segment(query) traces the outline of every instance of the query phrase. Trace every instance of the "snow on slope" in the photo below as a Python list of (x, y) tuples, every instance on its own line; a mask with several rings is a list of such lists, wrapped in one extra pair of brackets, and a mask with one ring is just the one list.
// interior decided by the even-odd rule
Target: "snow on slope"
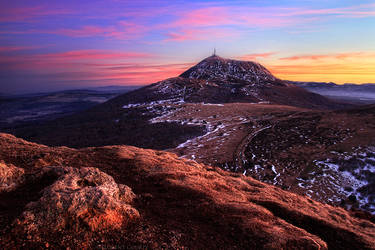
[(272, 81), (277, 80), (266, 68), (259, 64), (255, 62), (241, 61), (226, 59), (214, 55), (207, 58), (202, 61), (195, 66), (186, 71), (179, 76), (192, 79), (203, 79), (211, 81), (229, 81), (233, 82), (238, 81), (242, 82), (245, 81), (256, 83), (267, 81)]
[(311, 172), (306, 179), (297, 178), (299, 187), (307, 190), (305, 195), (313, 196), (319, 200), (326, 200), (336, 203), (346, 199), (345, 205), (348, 207), (352, 207), (352, 206), (364, 209), (374, 214), (375, 214), (375, 194), (373, 190), (375, 187), (375, 148), (373, 147), (364, 148), (358, 147), (351, 153), (345, 152), (343, 153), (335, 152), (335, 157), (328, 159), (315, 161), (315, 164), (319, 167), (318, 171)]

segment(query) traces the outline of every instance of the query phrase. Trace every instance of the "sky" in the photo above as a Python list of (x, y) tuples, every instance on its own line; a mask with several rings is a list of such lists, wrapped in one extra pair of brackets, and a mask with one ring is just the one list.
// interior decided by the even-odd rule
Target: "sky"
[(83, 0), (46, 1), (38, 0), (0, 0), (0, 93), (20, 93), (43, 92), (68, 89), (114, 85), (145, 85), (178, 75), (194, 64), (211, 55), (215, 47), (219, 56), (232, 59), (256, 61), (268, 68), (276, 77), (287, 80), (345, 83), (375, 83), (375, 2), (358, 0), (278, 0), (248, 1), (238, 0), (216, 1), (178, 0), (171, 1)]

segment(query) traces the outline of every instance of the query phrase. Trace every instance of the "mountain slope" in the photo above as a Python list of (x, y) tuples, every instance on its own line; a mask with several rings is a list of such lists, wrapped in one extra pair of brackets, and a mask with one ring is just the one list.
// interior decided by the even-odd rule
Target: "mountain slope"
[(101, 146), (105, 145), (122, 144), (158, 149), (174, 148), (181, 143), (194, 137), (205, 133), (205, 128), (175, 122), (157, 123), (149, 122), (156, 117), (164, 115), (177, 109), (184, 109), (186, 103), (261, 103), (278, 104), (311, 109), (331, 109), (347, 107), (347, 105), (339, 104), (317, 94), (311, 93), (301, 88), (278, 79), (262, 66), (256, 63), (224, 59), (216, 55), (205, 59), (179, 76), (155, 83), (117, 97), (84, 112), (39, 125), (15, 127), (2, 131), (33, 141), (50, 145), (64, 145), (72, 147)]
[(306, 108), (321, 109), (332, 109), (345, 107), (345, 105), (337, 103), (317, 94), (309, 92), (299, 87), (276, 78), (268, 70), (258, 63), (226, 59), (216, 56), (212, 56), (203, 60), (183, 73), (178, 77), (164, 80), (127, 94), (118, 97), (110, 102), (124, 105), (134, 103), (145, 103), (153, 101), (165, 100), (191, 102), (196, 103), (202, 102), (207, 103), (222, 103), (245, 102), (255, 103), (260, 102), (267, 102), (275, 104), (280, 104)]
[[(2, 169), (13, 169), (18, 168), (25, 172), (24, 179), (14, 177), (15, 189), (0, 193), (0, 244), (2, 248), (34, 247), (107, 248), (176, 248), (207, 249), (221, 247), (227, 249), (241, 248), (274, 249), (286, 248), (291, 249), (309, 248), (314, 249), (340, 248), (353, 249), (374, 249), (375, 239), (375, 224), (368, 220), (359, 218), (342, 209), (322, 204), (305, 197), (299, 196), (239, 174), (230, 173), (192, 161), (180, 159), (174, 154), (125, 146), (111, 146), (77, 150), (64, 147), (56, 147), (52, 148), (25, 141), (6, 134), (0, 134), (0, 159)], [(100, 191), (100, 202), (95, 205), (90, 201), (90, 196)], [(60, 207), (55, 203), (57, 199), (65, 205)], [(57, 227), (51, 227), (58, 222)]]

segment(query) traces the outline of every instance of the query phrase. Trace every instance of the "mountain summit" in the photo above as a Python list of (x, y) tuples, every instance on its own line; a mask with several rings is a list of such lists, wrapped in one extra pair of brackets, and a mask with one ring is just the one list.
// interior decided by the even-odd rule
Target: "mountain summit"
[[(268, 70), (263, 66), (256, 62), (235, 60), (223, 58), (215, 55), (206, 58), (184, 72), (179, 77), (171, 78), (158, 82), (118, 98), (123, 104), (142, 103), (149, 101), (175, 100), (193, 103), (233, 103), (238, 102), (257, 103), (261, 102), (266, 103), (279, 104), (299, 107), (323, 109), (330, 108), (336, 108), (337, 104), (319, 95), (307, 91), (299, 87), (277, 78)], [(126, 95), (129, 103), (124, 103)]]
[(223, 58), (216, 55), (213, 55), (205, 59), (200, 62), (180, 75), (180, 77), (192, 79), (198, 79), (219, 82), (225, 81), (242, 83), (245, 82), (260, 83), (264, 82), (275, 81), (276, 79), (265, 67), (258, 63), (250, 61), (243, 61), (228, 59)]

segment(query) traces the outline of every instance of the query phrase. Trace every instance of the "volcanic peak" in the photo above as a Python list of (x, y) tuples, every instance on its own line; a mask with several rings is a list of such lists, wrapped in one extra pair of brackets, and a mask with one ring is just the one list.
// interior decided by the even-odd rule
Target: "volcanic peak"
[(192, 79), (196, 79), (212, 81), (216, 82), (221, 81), (236, 82), (240, 83), (247, 82), (256, 83), (271, 82), (277, 80), (265, 67), (258, 63), (250, 61), (244, 61), (228, 59), (220, 57), (216, 55), (211, 56), (206, 58), (180, 75), (180, 77)]

